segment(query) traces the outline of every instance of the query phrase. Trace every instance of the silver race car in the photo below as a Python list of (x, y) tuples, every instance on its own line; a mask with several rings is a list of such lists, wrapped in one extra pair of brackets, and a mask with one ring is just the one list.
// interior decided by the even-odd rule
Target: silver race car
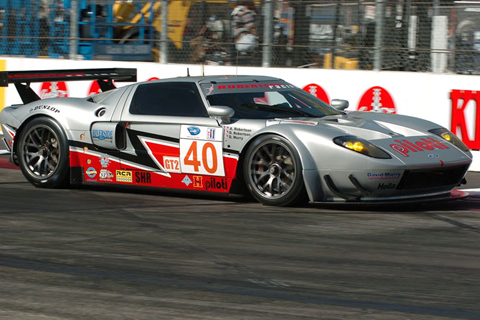
[[(345, 112), (349, 102), (334, 99), (331, 106), (282, 79), (262, 76), (209, 76), (176, 78), (136, 83), (136, 69), (105, 69), (2, 72), (0, 79), (2, 85), (15, 84), (24, 104), (5, 107), (0, 116), (5, 145), (11, 152), (11, 161), (19, 166), (27, 179), (36, 186), (54, 188), (75, 184), (109, 184), (173, 189), (192, 192), (237, 193), (248, 190), (257, 200), (266, 205), (284, 206), (312, 202), (350, 202), (371, 203), (420, 201), (452, 198), (452, 189), (463, 182), (472, 159), (469, 149), (450, 131), (432, 122), (407, 116), (366, 112)], [(30, 82), (97, 80), (104, 92), (87, 98), (50, 98), (41, 100), (29, 86)], [(114, 81), (135, 82), (115, 89)]]

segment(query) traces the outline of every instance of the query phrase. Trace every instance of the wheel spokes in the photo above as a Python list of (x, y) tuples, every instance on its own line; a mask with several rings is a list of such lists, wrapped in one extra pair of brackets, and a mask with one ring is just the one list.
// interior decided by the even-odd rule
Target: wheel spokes
[(293, 186), (295, 179), (295, 165), (294, 160), (290, 152), (282, 143), (270, 142), (261, 146), (254, 152), (250, 162), (250, 177), (257, 190), (267, 197), (280, 197), (289, 191)]
[(42, 126), (38, 126), (29, 131), (26, 136), (23, 144), (24, 160), (28, 168), (33, 175), (43, 177), (48, 177), (54, 173), (59, 163), (59, 151), (57, 138), (54, 133), (50, 128)]

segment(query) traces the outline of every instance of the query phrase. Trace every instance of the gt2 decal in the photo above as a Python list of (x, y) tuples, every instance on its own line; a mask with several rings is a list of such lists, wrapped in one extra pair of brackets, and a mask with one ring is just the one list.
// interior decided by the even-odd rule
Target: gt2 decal
[(180, 158), (178, 157), (172, 157), (164, 156), (163, 159), (164, 167), (167, 172), (172, 173), (181, 173), (180, 168)]
[(407, 140), (395, 140), (396, 144), (390, 144), (390, 147), (405, 157), (409, 157), (409, 152), (419, 152), (427, 150), (444, 149), (449, 149), (448, 146), (433, 138), (429, 137), (430, 138), (423, 138), (417, 141), (412, 142)]

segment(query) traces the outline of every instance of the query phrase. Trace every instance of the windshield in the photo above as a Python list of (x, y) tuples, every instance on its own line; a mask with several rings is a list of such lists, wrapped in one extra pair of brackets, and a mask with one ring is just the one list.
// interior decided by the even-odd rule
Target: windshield
[(235, 110), (235, 114), (232, 118), (243, 119), (262, 119), (281, 118), (304, 117), (323, 117), (329, 115), (337, 115), (342, 113), (312, 95), (290, 84), (280, 84), (272, 86), (260, 85), (237, 84), (228, 86), (231, 90), (212, 90), (211, 94), (207, 95), (207, 99), (211, 105), (218, 105), (227, 106)]

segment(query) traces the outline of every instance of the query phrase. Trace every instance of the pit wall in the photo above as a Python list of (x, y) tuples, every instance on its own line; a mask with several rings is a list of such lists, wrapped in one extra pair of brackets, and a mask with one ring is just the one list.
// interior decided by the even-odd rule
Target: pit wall
[[(137, 68), (138, 81), (145, 81), (155, 78), (164, 78), (184, 76), (188, 73), (192, 76), (201, 75), (265, 75), (279, 77), (317, 96), (328, 103), (333, 99), (347, 99), (350, 104), (349, 110), (359, 110), (394, 113), (427, 119), (447, 128), (458, 135), (469, 147), (474, 155), (474, 161), (470, 170), (480, 172), (480, 75), (465, 75), (401, 72), (345, 70), (267, 68), (249, 67), (183, 65), (134, 62), (100, 61), (86, 61), (14, 58), (2, 58), (0, 62), (0, 67), (13, 71), (32, 70), (98, 68)], [(41, 97), (56, 96), (85, 97), (92, 91), (92, 81), (66, 82), (66, 88), (60, 85), (52, 86), (33, 82), (32, 87)], [(22, 103), (13, 85), (10, 85), (0, 96), (0, 109), (7, 105)], [(116, 83), (120, 86), (128, 83)]]

